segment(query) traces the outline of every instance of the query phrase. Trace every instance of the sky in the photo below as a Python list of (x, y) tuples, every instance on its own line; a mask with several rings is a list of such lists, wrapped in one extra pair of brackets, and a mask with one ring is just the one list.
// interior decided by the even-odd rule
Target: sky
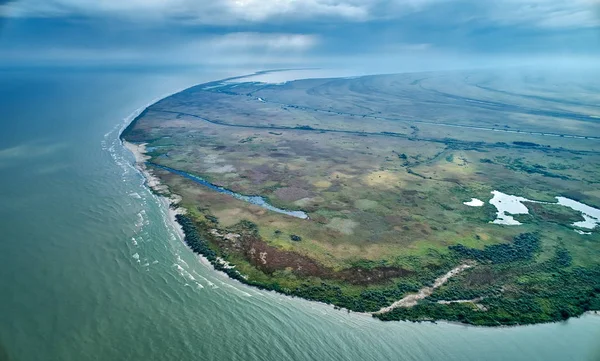
[(503, 65), (600, 64), (600, 0), (155, 0), (0, 0), (0, 65), (132, 65), (272, 68), (293, 67), (343, 66), (387, 70), (421, 70)]

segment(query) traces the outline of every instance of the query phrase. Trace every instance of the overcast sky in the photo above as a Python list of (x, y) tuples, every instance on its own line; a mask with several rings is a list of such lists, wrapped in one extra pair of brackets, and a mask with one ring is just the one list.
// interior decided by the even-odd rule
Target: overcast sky
[(0, 64), (122, 64), (126, 65), (247, 66), (262, 68), (289, 66), (333, 66), (337, 63), (346, 63), (353, 66), (376, 67), (398, 64), (419, 69), (507, 64), (581, 61), (600, 65), (600, 0), (247, 0), (28, 0), (10, 1), (0, 0)]

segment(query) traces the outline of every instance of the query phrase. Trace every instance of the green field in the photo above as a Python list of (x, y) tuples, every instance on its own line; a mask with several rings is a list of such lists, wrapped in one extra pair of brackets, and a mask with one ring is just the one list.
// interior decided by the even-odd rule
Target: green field
[[(161, 193), (181, 195), (186, 215), (180, 217), (190, 246), (233, 277), (256, 286), (329, 303), (357, 312), (374, 312), (433, 282), (437, 277), (466, 262), (475, 266), (457, 275), (413, 307), (400, 307), (375, 316), (385, 320), (449, 320), (482, 325), (520, 324), (555, 321), (600, 308), (600, 237), (597, 230), (580, 229), (572, 224), (585, 219), (580, 212), (552, 204), (526, 203), (529, 213), (513, 216), (523, 225), (512, 226), (493, 224), (497, 211), (489, 202), (492, 190), (550, 203), (559, 195), (600, 208), (600, 155), (600, 85), (576, 76), (473, 71), (465, 72), (383, 75), (344, 79), (307, 79), (278, 84), (231, 82), (215, 82), (194, 87), (153, 104), (123, 132), (124, 140), (147, 144), (150, 170), (169, 188)], [(277, 213), (211, 189), (156, 164), (194, 175), (239, 194), (263, 196), (274, 207), (306, 212), (308, 220)], [(462, 204), (474, 197), (486, 202), (481, 208)]]

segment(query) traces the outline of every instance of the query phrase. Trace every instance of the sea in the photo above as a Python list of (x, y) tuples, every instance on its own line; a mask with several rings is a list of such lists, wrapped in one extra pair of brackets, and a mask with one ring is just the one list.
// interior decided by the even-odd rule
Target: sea
[(317, 360), (472, 361), (491, 360), (535, 361), (600, 360), (600, 316), (590, 314), (560, 323), (518, 327), (484, 328), (447, 323), (384, 322), (326, 305), (247, 287), (215, 271), (185, 246), (177, 230), (169, 219), (166, 205), (146, 188), (142, 175), (133, 167), (134, 157), (119, 142), (119, 133), (140, 110), (157, 99), (192, 85), (237, 74), (206, 69), (64, 68), (0, 69), (0, 361), (165, 360), (233, 360), (248, 361)]

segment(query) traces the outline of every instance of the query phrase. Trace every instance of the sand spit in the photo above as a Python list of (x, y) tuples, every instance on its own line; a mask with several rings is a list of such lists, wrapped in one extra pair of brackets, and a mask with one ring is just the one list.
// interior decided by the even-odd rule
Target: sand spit
[(132, 152), (135, 158), (135, 168), (144, 176), (147, 186), (158, 196), (160, 201), (165, 204), (168, 211), (169, 220), (174, 229), (176, 229), (182, 240), (184, 237), (184, 233), (182, 227), (176, 220), (176, 214), (186, 214), (185, 209), (178, 206), (181, 200), (179, 195), (171, 193), (166, 185), (161, 184), (159, 178), (154, 175), (151, 170), (147, 168), (145, 163), (150, 158), (146, 153), (146, 143), (136, 144), (123, 140), (122, 142), (125, 147)]
[(146, 180), (147, 186), (156, 193), (157, 193), (168, 198), (174, 197), (173, 202), (178, 203), (180, 199), (180, 196), (175, 196), (170, 193), (167, 186), (161, 184), (159, 178), (154, 175), (151, 170), (146, 167), (146, 163), (150, 158), (146, 153), (146, 143), (136, 144), (125, 141), (123, 141), (123, 145), (134, 154), (136, 162), (135, 167), (142, 173)]
[(380, 314), (389, 312), (396, 308), (403, 307), (412, 307), (416, 305), (418, 301), (423, 299), (431, 295), (434, 290), (438, 288), (444, 284), (451, 278), (457, 275), (467, 269), (474, 266), (471, 264), (463, 264), (451, 270), (447, 273), (437, 278), (432, 286), (423, 287), (419, 292), (415, 294), (411, 294), (406, 296), (400, 300), (395, 302), (391, 305), (383, 308), (377, 311), (372, 314)]

